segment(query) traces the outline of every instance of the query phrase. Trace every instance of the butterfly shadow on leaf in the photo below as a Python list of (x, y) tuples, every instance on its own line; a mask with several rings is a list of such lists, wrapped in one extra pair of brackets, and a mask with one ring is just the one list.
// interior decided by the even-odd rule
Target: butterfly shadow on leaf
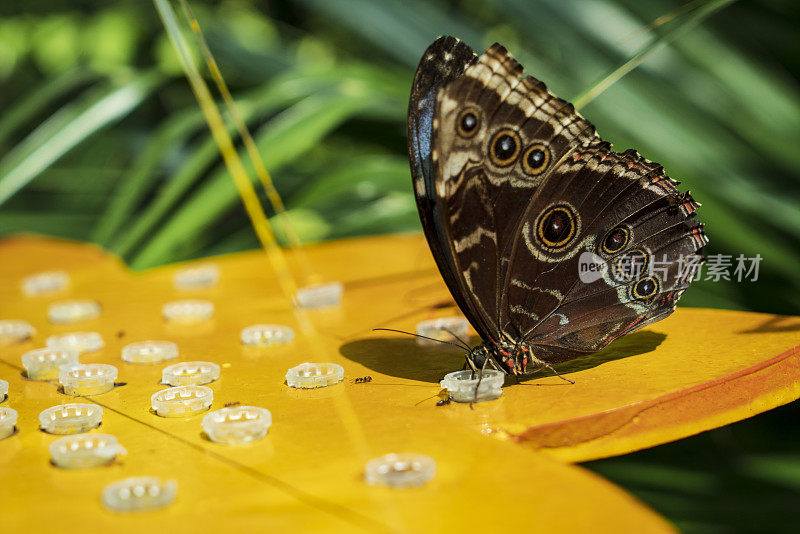
[(756, 327), (740, 331), (740, 333), (751, 334), (774, 332), (787, 332), (800, 331), (800, 320), (796, 317), (778, 315), (774, 315), (765, 320), (764, 322)]
[[(362, 365), (377, 373), (395, 377), (434, 383), (438, 383), (446, 373), (462, 369), (465, 361), (465, 352), (449, 346), (419, 346), (414, 338), (387, 338), (360, 339), (340, 346), (340, 353), (346, 358)], [(590, 369), (608, 362), (647, 353), (656, 349), (667, 336), (662, 333), (644, 329), (619, 339), (601, 351), (591, 354), (554, 366), (559, 373), (563, 375)], [(522, 382), (541, 378), (550, 374), (548, 370), (544, 370), (521, 379)], [(476, 338), (471, 341), (474, 346), (480, 340)]]
[(383, 337), (361, 339), (344, 344), (340, 348), (340, 352), (345, 358), (358, 363), (377, 373), (395, 377), (434, 383), (438, 383), (446, 373), (462, 369), (465, 362), (465, 351), (445, 345), (437, 346), (420, 346), (413, 337)]
[[(649, 330), (644, 330), (627, 335), (617, 340), (599, 352), (590, 354), (553, 366), (561, 375), (569, 374), (590, 369), (609, 362), (643, 354), (654, 351), (666, 338), (666, 334)], [(548, 371), (544, 370), (520, 380), (525, 381), (542, 377), (547, 375)]]

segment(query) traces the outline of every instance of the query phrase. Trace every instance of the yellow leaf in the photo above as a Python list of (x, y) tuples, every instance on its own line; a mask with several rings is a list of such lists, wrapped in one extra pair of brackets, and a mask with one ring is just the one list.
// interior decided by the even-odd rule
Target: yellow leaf
[[(10, 382), (9, 398), (1, 405), (19, 411), (18, 433), (0, 441), (1, 505), (2, 530), (17, 532), (53, 525), (66, 532), (95, 531), (140, 532), (157, 524), (159, 530), (349, 532), (355, 530), (409, 532), (503, 531), (672, 532), (669, 524), (619, 488), (579, 468), (558, 462), (510, 442), (485, 435), (513, 422), (514, 404), (526, 395), (539, 399), (547, 391), (562, 399), (579, 388), (511, 386), (499, 401), (481, 404), (436, 406), (437, 378), (460, 365), (461, 354), (419, 348), (411, 342), (368, 333), (371, 326), (413, 325), (415, 320), (444, 311), (430, 308), (445, 296), (420, 237), (373, 238), (320, 245), (308, 251), (326, 279), (346, 282), (343, 307), (310, 313), (325, 347), (323, 354), (312, 354), (302, 337), (285, 346), (249, 349), (239, 344), (239, 331), (250, 324), (268, 322), (297, 326), (285, 299), (280, 295), (261, 251), (216, 258), (222, 276), (216, 288), (180, 292), (171, 284), (177, 265), (133, 275), (117, 260), (91, 246), (34, 238), (8, 239), (0, 243), (0, 318), (27, 319), (38, 331), (28, 342), (0, 347), (0, 374)], [(49, 406), (75, 400), (57, 391), (56, 384), (24, 379), (19, 357), (26, 351), (43, 345), (47, 335), (76, 330), (98, 331), (107, 343), (101, 351), (80, 356), (83, 363), (111, 363), (119, 368), (118, 386), (108, 393), (77, 400), (101, 405), (106, 413), (99, 431), (115, 435), (129, 454), (104, 468), (66, 471), (49, 464), (48, 445), (57, 438), (38, 430), (38, 413)], [(162, 365), (134, 365), (120, 360), (122, 346), (147, 339), (169, 339), (180, 345), (180, 361), (207, 360), (222, 365), (221, 378), (210, 385), (216, 395), (211, 410), (235, 401), (271, 409), (274, 423), (266, 438), (250, 445), (238, 447), (215, 444), (201, 435), (200, 416), (163, 419), (150, 411), (150, 395), (159, 390)], [(102, 487), (120, 478), (143, 474), (178, 480), (177, 502), (160, 511), (121, 515), (104, 511), (99, 498)], [(436, 460), (436, 476), (420, 488), (396, 489), (368, 486), (362, 478), (366, 460), (392, 452), (418, 452)], [(345, 366), (345, 382), (324, 389), (304, 391), (288, 388), (283, 377), (289, 367), (319, 357)], [(164, 322), (159, 311), (165, 302), (186, 297), (208, 299), (215, 304), (215, 317), (201, 326), (178, 326)], [(65, 298), (94, 298), (104, 306), (100, 317), (75, 325), (52, 325), (45, 320), (48, 303)], [(73, 285), (59, 296), (23, 297), (19, 283), (26, 274), (62, 268), (70, 273)], [(375, 348), (369, 356), (353, 349), (360, 342)], [(353, 378), (369, 374), (373, 381), (356, 385)]]

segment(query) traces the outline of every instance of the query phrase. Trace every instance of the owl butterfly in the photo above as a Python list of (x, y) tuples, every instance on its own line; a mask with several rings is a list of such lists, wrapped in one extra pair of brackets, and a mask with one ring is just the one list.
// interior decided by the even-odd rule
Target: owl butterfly
[[(408, 114), (409, 153), (418, 210), (432, 254), (454, 299), (484, 343), (470, 351), (466, 359), (473, 369), (489, 364), (510, 374), (522, 375), (599, 350), (617, 338), (671, 315), (702, 261), (701, 249), (708, 241), (701, 224), (693, 218), (699, 204), (676, 188), (677, 183), (665, 175), (661, 166), (641, 157), (635, 150), (615, 153), (571, 104), (554, 96), (541, 81), (523, 74), (523, 67), (498, 43), (479, 56), (455, 37), (440, 37), (424, 53), (413, 81)], [(590, 264), (598, 268), (591, 277), (579, 275)]]

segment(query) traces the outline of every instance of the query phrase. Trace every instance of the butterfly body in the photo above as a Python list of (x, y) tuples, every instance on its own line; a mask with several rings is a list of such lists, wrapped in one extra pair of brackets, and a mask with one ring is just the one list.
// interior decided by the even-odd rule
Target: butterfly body
[(533, 355), (533, 346), (523, 341), (512, 342), (508, 341), (502, 341), (498, 343), (492, 342), (484, 343), (472, 349), (469, 354), (469, 361), (475, 369), (482, 369), (488, 364), (509, 374), (518, 375), (524, 375), (537, 370), (545, 366), (546, 362), (540, 360)]
[[(670, 315), (695, 272), (682, 265), (683, 259), (699, 263), (701, 250), (707, 241), (702, 225), (693, 219), (698, 204), (663, 173), (663, 169), (632, 150), (617, 153), (569, 103), (554, 96), (538, 79), (522, 76), (523, 68), (497, 43), (479, 57), (467, 45), (451, 37), (441, 37), (428, 48), (419, 64), (412, 89), (408, 117), (409, 151), (415, 195), (423, 227), (434, 258), (454, 299), (484, 342), (467, 356), (473, 368), (490, 364), (510, 374), (521, 374), (599, 350), (616, 338)], [(588, 258), (606, 269), (594, 280), (582, 279), (580, 272)], [(650, 272), (660, 258), (661, 273)]]

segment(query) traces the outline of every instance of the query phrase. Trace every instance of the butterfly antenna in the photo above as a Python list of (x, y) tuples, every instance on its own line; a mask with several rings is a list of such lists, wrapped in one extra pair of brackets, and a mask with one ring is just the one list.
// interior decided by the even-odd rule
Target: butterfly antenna
[(441, 329), (448, 333), (454, 338), (460, 342), (466, 347), (470, 350), (469, 348), (469, 344), (457, 335), (452, 331), (446, 328)]
[(472, 351), (466, 344), (462, 346), (458, 344), (447, 341), (437, 339), (410, 332), (400, 330), (384, 328), (374, 328), (373, 331), (384, 331), (400, 333), (429, 340), (432, 341), (451, 345), (468, 351)]
[(440, 395), (436, 394), (438, 395), (433, 395), (429, 397), (427, 397), (416, 403), (415, 406), (417, 406), (422, 403), (432, 398), (438, 397)]
[(545, 363), (544, 367), (545, 367), (551, 371), (557, 376), (563, 380), (567, 381), (571, 384), (575, 384), (576, 383), (572, 380), (567, 378), (558, 373), (551, 365)]

